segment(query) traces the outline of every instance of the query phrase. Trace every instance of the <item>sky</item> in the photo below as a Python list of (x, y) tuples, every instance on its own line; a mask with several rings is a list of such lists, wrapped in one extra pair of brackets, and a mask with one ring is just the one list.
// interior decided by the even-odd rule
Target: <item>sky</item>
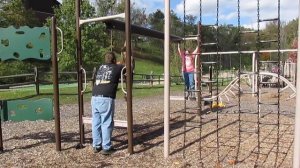
[[(217, 5), (217, 0), (201, 0), (202, 12), (201, 19), (202, 17), (202, 24), (207, 24), (209, 25), (217, 23), (217, 6), (219, 6), (218, 19), (219, 24), (227, 24), (238, 25), (238, 0), (219, 0), (219, 5)], [(240, 0), (240, 25), (246, 27), (256, 29), (257, 27), (257, 0)], [(287, 22), (298, 17), (298, 0), (281, 0), (280, 5), (280, 15), (281, 21), (285, 21)], [(263, 19), (278, 18), (278, 0), (260, 0), (260, 18)], [(151, 13), (159, 9), (164, 10), (164, 0), (132, 0), (135, 4), (141, 8), (145, 8), (147, 13)], [(197, 21), (199, 21), (200, 14), (200, 0), (186, 0), (185, 4), (185, 8), (186, 14), (197, 16)], [(184, 0), (170, 0), (171, 8), (179, 17), (183, 18), (184, 10)], [(264, 27), (264, 23), (260, 23), (260, 28)]]
[[(217, 5), (217, 0), (201, 0), (202, 12), (201, 16), (203, 25), (207, 24), (209, 25), (216, 24), (217, 20), (217, 6), (218, 6), (218, 24), (237, 25), (238, 23), (238, 0), (218, 0), (219, 4)], [(257, 0), (240, 0), (240, 22), (241, 26), (250, 28), (257, 29)], [(298, 0), (280, 0), (280, 15), (281, 21), (287, 22), (298, 17)], [(278, 0), (259, 0), (260, 5), (260, 19), (278, 18)], [(164, 0), (131, 0), (131, 2), (135, 4), (136, 7), (141, 8), (145, 8), (147, 14), (154, 12), (158, 9), (164, 12)], [(185, 6), (186, 15), (190, 14), (191, 15), (197, 16), (197, 21), (199, 21), (200, 14), (200, 0), (186, 0)], [(184, 14), (184, 0), (170, 0), (171, 5), (171, 9), (182, 19)], [(264, 28), (265, 23), (260, 23), (260, 28)], [(92, 2), (96, 0), (90, 0)]]

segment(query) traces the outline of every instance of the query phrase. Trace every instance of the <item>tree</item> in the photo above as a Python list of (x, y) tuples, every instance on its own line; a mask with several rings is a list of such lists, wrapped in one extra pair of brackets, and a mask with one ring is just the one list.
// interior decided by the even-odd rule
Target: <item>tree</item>
[(159, 9), (157, 9), (157, 11), (153, 13), (149, 14), (148, 20), (150, 21), (148, 22), (150, 27), (151, 28), (159, 31), (163, 31), (164, 21), (164, 13)]
[[(297, 61), (297, 52), (290, 52), (289, 55), (289, 60), (294, 63), (298, 62)], [(298, 47), (298, 40), (299, 39), (295, 38), (291, 47), (294, 49), (297, 49)]]
[(180, 19), (173, 10), (171, 10), (170, 15), (170, 28), (171, 34), (179, 36), (182, 36), (183, 34), (183, 25)]
[(284, 27), (283, 31), (285, 32), (286, 36), (286, 40), (285, 40), (287, 44), (285, 45), (288, 46), (292, 46), (295, 38), (297, 38), (298, 26), (298, 19), (295, 19), (291, 21)]
[[(0, 27), (4, 27), (13, 26), (17, 27), (24, 26), (28, 26), (32, 27), (36, 26), (40, 26), (40, 24), (34, 14), (32, 10), (29, 10), (25, 9), (24, 5), (22, 1), (23, 0), (1, 0), (0, 3)], [(9, 75), (14, 74), (31, 72), (33, 71), (33, 67), (36, 63), (29, 62), (23, 61), (12, 61), (0, 62), (0, 76)]]
[(100, 16), (105, 16), (115, 14), (115, 8), (116, 0), (96, 0), (96, 5), (98, 9), (97, 12)]
[(196, 35), (197, 33), (197, 28), (196, 21), (197, 17), (192, 15), (186, 15), (185, 18), (185, 35)]
[[(76, 37), (75, 28), (75, 0), (64, 0), (59, 8), (55, 8), (55, 15), (57, 18), (57, 24), (62, 30), (64, 34), (64, 48), (63, 52), (59, 56), (59, 68), (62, 70), (74, 70), (76, 66), (76, 47), (75, 41)], [(83, 57), (83, 64), (88, 65), (87, 68), (91, 69), (93, 66), (97, 66), (103, 59), (103, 56), (106, 51), (108, 51), (109, 44), (107, 35), (104, 24), (100, 22), (95, 23), (90, 23), (82, 25), (81, 26), (82, 43)], [(88, 0), (83, 0), (81, 8), (81, 18), (91, 18), (96, 16), (95, 12), (95, 8), (90, 5)]]
[(38, 26), (42, 25), (38, 22), (38, 20), (35, 16), (33, 11), (29, 9), (25, 9), (24, 5), (22, 1), (23, 0), (12, 0), (9, 2), (4, 3), (0, 11), (0, 26), (3, 27), (11, 26), (12, 25), (17, 27), (22, 26), (29, 26), (31, 27)]

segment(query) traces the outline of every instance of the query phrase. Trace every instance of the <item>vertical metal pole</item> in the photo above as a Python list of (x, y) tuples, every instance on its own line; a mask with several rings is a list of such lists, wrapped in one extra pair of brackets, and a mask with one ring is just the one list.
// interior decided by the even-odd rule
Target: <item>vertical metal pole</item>
[(256, 80), (257, 76), (256, 76), (255, 72), (257, 72), (256, 66), (257, 68), (257, 61), (256, 55), (255, 51), (252, 55), (252, 94), (253, 92), (252, 96), (255, 96), (255, 92), (257, 91), (257, 87), (256, 87), (257, 85)]
[[(2, 130), (2, 125), (1, 116), (1, 112), (0, 114), (0, 152), (3, 152), (3, 145)], [(3, 106), (3, 101), (0, 101), (0, 110), (2, 110), (4, 105)]]
[[(213, 81), (212, 76), (213, 68), (213, 64), (210, 64), (209, 67), (209, 81), (210, 79), (209, 86), (209, 91), (210, 97), (214, 96), (212, 94), (212, 79)], [(211, 101), (210, 104), (210, 110), (212, 113), (212, 105), (213, 101)]]
[(80, 10), (81, 0), (76, 0), (76, 12), (75, 10), (76, 16), (76, 47), (77, 65), (77, 71), (78, 89), (78, 96), (79, 114), (79, 127), (80, 141), (77, 147), (80, 148), (84, 147), (83, 146), (84, 140), (84, 131), (83, 118), (82, 120), (83, 114), (83, 94), (81, 91), (83, 90), (82, 81), (82, 73), (81, 69), (82, 65), (82, 59), (81, 50), (82, 52), (81, 45), (81, 31), (79, 22), (80, 18)]
[[(294, 136), (294, 149), (293, 164), (293, 168), (300, 168), (300, 81), (298, 81), (300, 78), (300, 68), (297, 68), (296, 79), (297, 79), (296, 84), (296, 90), (297, 90), (296, 94), (296, 98), (295, 117), (295, 126), (294, 131), (295, 129)], [(300, 22), (298, 22), (298, 47), (297, 56), (299, 56), (300, 54)], [(300, 67), (300, 61), (298, 57), (297, 59), (297, 66), (295, 67)], [(300, 0), (299, 0), (298, 9), (299, 15), (298, 15), (300, 18)]]
[(128, 128), (127, 126), (128, 136), (128, 152), (131, 154), (133, 154), (133, 123), (132, 104), (132, 76), (131, 57), (132, 53), (131, 52), (131, 27), (130, 8), (130, 0), (127, 0), (125, 6), (125, 27), (126, 47), (126, 70), (127, 74), (128, 74), (126, 78), (127, 92), (127, 122)]
[[(196, 52), (200, 53), (196, 56), (198, 57), (197, 62), (197, 70), (196, 68), (198, 78), (197, 79), (197, 86), (198, 90), (197, 94), (198, 100), (198, 112), (197, 110), (199, 117), (199, 125), (200, 123), (199, 132), (199, 140), (200, 138), (199, 145), (199, 150), (200, 166), (204, 166), (202, 164), (202, 145), (201, 141), (202, 137), (202, 117), (201, 119), (202, 106), (201, 101), (202, 103), (202, 90), (201, 86), (202, 82), (202, 73), (201, 56), (202, 39), (201, 37), (202, 33), (201, 30), (202, 22), (200, 17), (200, 20), (198, 24), (197, 45), (198, 49), (198, 51)], [(201, 3), (200, 6), (200, 15), (202, 11), (201, 10)]]
[(166, 159), (169, 155), (170, 148), (169, 145), (170, 134), (169, 136), (170, 129), (169, 127), (170, 113), (170, 65), (169, 59), (170, 41), (170, 0), (165, 0), (165, 16), (164, 35), (164, 156)]
[(201, 121), (201, 114), (202, 108), (201, 104), (202, 100), (201, 91), (202, 93), (201, 88), (202, 76), (201, 59), (201, 42), (202, 44), (201, 37), (201, 26), (202, 26), (200, 22), (198, 24), (197, 44), (198, 50), (197, 52), (200, 53), (196, 56), (198, 57), (197, 62), (197, 66), (196, 70), (197, 78), (196, 77), (197, 83), (197, 89), (195, 89), (199, 91), (197, 92), (198, 102), (198, 113), (200, 116), (200, 123)]
[(254, 75), (255, 69), (255, 51), (252, 55), (252, 74), (253, 74), (251, 79), (252, 81), (252, 91), (254, 97), (255, 87), (255, 73)]
[(54, 106), (55, 124), (55, 131), (56, 149), (57, 151), (61, 151), (61, 137), (60, 122), (60, 118), (59, 99), (59, 93), (58, 76), (58, 72), (57, 53), (57, 35), (56, 22), (56, 18), (54, 17), (52, 17), (51, 33), (52, 49), (52, 55), (53, 53), (52, 59), (52, 63), (53, 81), (53, 88)]
[(110, 50), (112, 53), (113, 49), (113, 30), (111, 28), (110, 33)]
[(39, 83), (40, 82), (39, 79), (39, 72), (37, 67), (34, 67), (35, 75), (36, 73), (35, 80), (36, 90), (36, 94), (39, 95), (40, 94)]

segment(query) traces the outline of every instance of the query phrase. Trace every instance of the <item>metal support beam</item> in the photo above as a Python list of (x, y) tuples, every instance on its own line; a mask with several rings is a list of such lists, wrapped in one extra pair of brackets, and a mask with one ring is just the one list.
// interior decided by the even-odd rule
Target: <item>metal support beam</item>
[(52, 62), (53, 80), (53, 96), (54, 104), (55, 130), (56, 151), (61, 151), (61, 137), (60, 122), (60, 118), (59, 99), (59, 92), (58, 75), (58, 71), (57, 52), (57, 35), (56, 18), (54, 17), (52, 17), (51, 34), (52, 40), (51, 38), (52, 46)]
[(115, 15), (100, 17), (88, 19), (79, 20), (79, 25), (85, 24), (86, 23), (95, 22), (108, 20), (120, 18), (124, 19), (125, 17), (125, 13), (123, 13)]
[[(294, 149), (293, 164), (293, 168), (300, 168), (300, 90), (300, 68), (300, 62), (298, 57), (297, 61), (297, 65), (296, 82), (296, 91), (297, 89), (296, 95), (296, 99), (295, 116), (295, 120), (294, 137)], [(300, 48), (300, 22), (298, 22), (298, 49)], [(298, 7), (298, 12), (299, 12), (298, 16), (300, 17), (300, 0), (299, 0)], [(298, 56), (300, 55), (300, 51), (298, 50), (297, 55)]]
[[(3, 152), (3, 144), (2, 131), (2, 127), (1, 114), (0, 115), (0, 152)], [(4, 105), (3, 106), (3, 102), (1, 99), (0, 104), (0, 110), (2, 110)]]
[(252, 55), (252, 71), (253, 75), (251, 79), (252, 83), (252, 94), (253, 92), (252, 96), (255, 96), (254, 92), (255, 93), (256, 93), (258, 88), (257, 87), (257, 74), (254, 73), (257, 72), (258, 68), (257, 70), (257, 59), (256, 55), (258, 55), (254, 52)]
[(76, 18), (76, 47), (77, 65), (77, 71), (78, 89), (78, 97), (79, 115), (79, 127), (80, 141), (78, 145), (77, 144), (77, 148), (81, 148), (83, 147), (84, 139), (84, 127), (83, 120), (82, 118), (84, 113), (83, 108), (83, 94), (82, 89), (83, 91), (82, 78), (83, 77), (82, 70), (82, 56), (81, 51), (82, 53), (81, 42), (81, 37), (80, 20), (80, 10), (81, 0), (76, 0), (76, 8), (75, 12)]
[(185, 41), (190, 40), (196, 40), (194, 41), (198, 40), (198, 37), (186, 37), (181, 39)]
[[(277, 53), (278, 51), (282, 53), (287, 52), (296, 52), (299, 50), (297, 49), (283, 49), (279, 50), (260, 50), (259, 53)], [(226, 51), (222, 52), (211, 52), (201, 53), (201, 55), (215, 55), (220, 54), (218, 55), (234, 54), (239, 54), (239, 51)], [(251, 54), (256, 52), (258, 51), (240, 51), (240, 53), (245, 54)]]
[(165, 0), (165, 15), (164, 34), (164, 156), (166, 159), (169, 155), (170, 149), (169, 145), (170, 135), (169, 136), (170, 130), (169, 126), (170, 122), (170, 71), (170, 59), (169, 55), (170, 45), (170, 0)]
[(132, 80), (133, 74), (132, 76), (131, 54), (132, 56), (131, 47), (131, 28), (130, 9), (130, 0), (127, 0), (125, 6), (125, 27), (126, 47), (126, 73), (128, 74), (126, 78), (127, 92), (127, 122), (128, 128), (127, 126), (128, 136), (128, 150), (129, 154), (133, 154), (133, 123), (132, 104)]

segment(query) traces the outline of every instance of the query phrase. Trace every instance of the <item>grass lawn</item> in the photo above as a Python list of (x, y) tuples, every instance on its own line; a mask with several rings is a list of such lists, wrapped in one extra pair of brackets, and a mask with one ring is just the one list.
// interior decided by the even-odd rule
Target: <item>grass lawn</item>
[[(0, 100), (4, 100), (25, 99), (30, 99), (34, 100), (44, 98), (53, 98), (53, 86), (51, 85), (40, 86), (40, 95), (36, 95), (35, 88), (33, 86), (25, 88), (21, 88), (5, 90), (0, 90)], [(74, 104), (78, 103), (77, 84), (66, 85), (64, 85), (66, 84), (60, 85), (59, 93), (60, 97), (60, 104)], [(155, 85), (152, 87), (149, 85), (134, 85), (133, 88), (133, 97), (138, 98), (157, 95), (159, 94), (163, 94), (164, 86), (162, 85)], [(91, 94), (91, 88), (89, 84), (84, 95), (84, 101), (88, 102), (89, 100), (90, 102)], [(183, 85), (172, 85), (171, 90), (172, 91), (179, 91), (183, 89)], [(117, 94), (117, 98), (120, 98), (124, 95), (119, 86), (119, 88)]]

